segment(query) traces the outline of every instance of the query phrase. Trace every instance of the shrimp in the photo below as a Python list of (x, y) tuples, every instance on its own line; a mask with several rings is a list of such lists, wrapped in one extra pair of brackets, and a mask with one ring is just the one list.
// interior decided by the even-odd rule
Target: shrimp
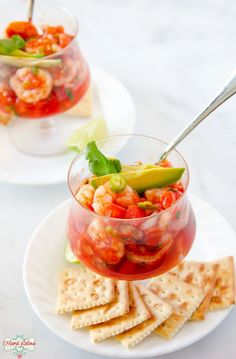
[(92, 243), (98, 254), (101, 259), (107, 264), (117, 264), (121, 260), (125, 253), (125, 248), (123, 240), (119, 236), (117, 231), (109, 225), (106, 226), (102, 220), (97, 218), (92, 221), (88, 227), (87, 232), (91, 239)]
[(0, 66), (0, 81), (2, 81), (6, 80), (11, 76), (13, 72), (12, 73), (12, 68), (8, 67), (8, 66), (1, 63)]
[(52, 69), (51, 73), (53, 77), (53, 81), (55, 86), (59, 87), (60, 86), (66, 86), (70, 85), (77, 75), (78, 71), (78, 67), (77, 63), (67, 58), (58, 66)]
[(100, 215), (106, 215), (106, 211), (105, 206), (114, 202), (115, 196), (116, 195), (110, 192), (112, 191), (109, 191), (109, 184), (107, 181), (104, 185), (100, 185), (96, 190), (94, 194), (94, 196), (92, 206), (95, 212)]
[(142, 241), (144, 236), (144, 232), (140, 229), (135, 227), (128, 223), (122, 223), (118, 228), (118, 232), (120, 236), (126, 240), (126, 244), (129, 243), (134, 243)]
[(90, 223), (88, 227), (87, 232), (91, 238), (94, 243), (98, 243), (103, 241), (104, 238), (106, 238), (105, 226), (103, 221), (101, 219), (97, 218)]
[(125, 189), (121, 192), (116, 194), (116, 203), (121, 206), (126, 208), (131, 205), (137, 204), (140, 200), (140, 198), (139, 196), (130, 186), (126, 185)]
[(82, 205), (87, 208), (89, 208), (91, 205), (93, 201), (95, 190), (93, 186), (89, 184), (85, 184), (81, 186), (75, 197), (79, 202)]
[(36, 75), (30, 67), (24, 67), (17, 70), (15, 74), (10, 78), (10, 85), (12, 89), (16, 94), (19, 99), (27, 103), (35, 103), (41, 100), (48, 98), (52, 90), (53, 82), (51, 74), (47, 71), (42, 69), (37, 69)]
[(145, 195), (146, 199), (154, 204), (159, 203), (160, 201), (160, 197), (162, 193), (162, 190), (158, 188), (152, 188), (154, 189), (149, 189), (145, 191)]
[(109, 209), (107, 212), (107, 206), (113, 203), (121, 206), (126, 208), (130, 205), (135, 204), (139, 202), (139, 197), (138, 195), (130, 186), (126, 185), (126, 186), (122, 192), (118, 193), (112, 192), (111, 187), (110, 189), (109, 181), (98, 187), (95, 192), (94, 195), (92, 206), (94, 210), (97, 214), (105, 216), (108, 215)]

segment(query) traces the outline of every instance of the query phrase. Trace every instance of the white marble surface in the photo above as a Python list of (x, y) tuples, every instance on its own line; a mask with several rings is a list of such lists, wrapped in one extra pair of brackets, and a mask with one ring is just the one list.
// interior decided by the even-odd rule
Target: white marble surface
[[(134, 98), (138, 114), (136, 132), (156, 136), (168, 141), (205, 105), (233, 68), (235, 64), (236, 49), (234, 45), (236, 4), (233, 0), (208, 0), (204, 1), (186, 0), (60, 0), (65, 5), (73, 9), (80, 19), (80, 30), (81, 47), (90, 62), (105, 68), (124, 82)], [(37, 351), (27, 356), (32, 359), (51, 358), (63, 359), (68, 358), (100, 359), (94, 355), (80, 351), (59, 339), (43, 326), (33, 312), (25, 296), (22, 280), (22, 262), (27, 243), (35, 227), (51, 209), (69, 196), (65, 185), (41, 188), (9, 186), (0, 184), (0, 238), (1, 242), (0, 263), (0, 343), (7, 336), (12, 336), (18, 333), (36, 337)], [(188, 161), (191, 173), (191, 190), (214, 205), (229, 221), (235, 230), (236, 194), (234, 185), (236, 181), (236, 146), (235, 96), (223, 108), (215, 113), (179, 147)], [(234, 309), (226, 320), (211, 334), (199, 342), (181, 351), (165, 356), (166, 359), (207, 359), (236, 358), (235, 336), (236, 310)], [(0, 344), (0, 357), (4, 359), (11, 358), (10, 354), (3, 352)]]

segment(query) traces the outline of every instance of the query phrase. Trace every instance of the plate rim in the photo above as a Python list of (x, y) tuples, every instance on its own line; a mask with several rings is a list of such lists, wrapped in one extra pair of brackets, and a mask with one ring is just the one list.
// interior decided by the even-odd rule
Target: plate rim
[[(96, 355), (102, 355), (107, 358), (111, 357), (116, 358), (139, 358), (137, 359), (146, 358), (153, 358), (154, 356), (158, 357), (162, 355), (173, 353), (185, 348), (199, 341), (214, 331), (224, 320), (229, 314), (234, 306), (221, 310), (222, 316), (209, 330), (201, 331), (200, 335), (197, 336), (188, 342), (187, 344), (183, 342), (183, 344), (178, 345), (177, 348), (172, 348), (168, 351), (164, 350), (158, 353), (146, 354), (128, 351), (127, 354), (122, 351), (121, 354), (117, 353), (115, 357), (103, 350), (101, 346), (99, 349), (99, 342), (97, 346), (98, 350), (89, 347), (83, 346), (79, 346), (69, 340), (69, 338), (65, 338), (60, 332), (51, 327), (50, 322), (45, 320), (41, 315), (37, 308), (33, 302), (30, 295), (30, 291), (27, 284), (27, 266), (28, 254), (30, 250), (32, 244), (37, 236), (38, 233), (47, 221), (52, 217), (59, 211), (64, 208), (69, 207), (71, 199), (67, 199), (60, 204), (47, 214), (35, 229), (27, 245), (24, 257), (23, 264), (23, 269), (22, 273), (23, 277), (23, 283), (25, 292), (31, 306), (38, 319), (53, 333), (67, 343), (68, 343), (81, 350), (92, 353)], [(236, 235), (234, 230), (231, 225), (223, 215), (213, 206), (209, 202), (194, 194), (188, 193), (190, 200), (195, 199), (205, 203), (214, 211), (218, 213), (227, 223), (232, 230), (232, 232)]]
[[(130, 106), (132, 106), (133, 117), (131, 123), (132, 123), (131, 127), (132, 128), (128, 130), (130, 134), (134, 129), (137, 121), (137, 117), (136, 108), (133, 97), (125, 84), (117, 77), (108, 71), (98, 66), (91, 64), (90, 69), (92, 75), (97, 72), (101, 74), (105, 74), (105, 76), (110, 78), (118, 84), (122, 88), (122, 92), (129, 98)], [(66, 176), (63, 180), (62, 178), (56, 180), (46, 181), (47, 180), (37, 181), (15, 180), (15, 176), (9, 180), (0, 177), (0, 183), (8, 185), (18, 185), (23, 187), (28, 186), (35, 187), (40, 186), (45, 187), (43, 186), (59, 185), (67, 182)], [(69, 151), (62, 154), (60, 154), (50, 157), (67, 156), (71, 155), (70, 164), (77, 154), (74, 152), (74, 157), (72, 152)], [(22, 153), (22, 155), (27, 156), (34, 158), (34, 156), (26, 155)], [(8, 128), (4, 128), (4, 130), (8, 131)], [(92, 80), (93, 82), (93, 77)], [(41, 157), (36, 157), (39, 158)]]

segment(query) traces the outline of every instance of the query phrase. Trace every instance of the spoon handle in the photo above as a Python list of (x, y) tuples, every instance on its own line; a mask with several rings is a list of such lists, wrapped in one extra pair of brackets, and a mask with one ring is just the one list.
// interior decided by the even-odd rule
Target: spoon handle
[(31, 22), (32, 20), (33, 15), (34, 3), (35, 0), (28, 0), (28, 21)]
[(188, 124), (168, 145), (165, 149), (163, 153), (160, 158), (160, 161), (163, 161), (168, 155), (186, 136), (196, 127), (211, 113), (228, 99), (233, 95), (236, 93), (236, 68), (235, 68), (227, 82), (225, 84), (223, 88), (219, 93), (210, 103), (206, 108), (195, 117), (193, 121)]

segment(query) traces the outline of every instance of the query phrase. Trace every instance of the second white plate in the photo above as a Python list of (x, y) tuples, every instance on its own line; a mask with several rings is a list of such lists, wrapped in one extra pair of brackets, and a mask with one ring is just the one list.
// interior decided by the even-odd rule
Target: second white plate
[[(7, 128), (0, 126), (0, 182), (24, 185), (47, 185), (65, 182), (70, 162), (71, 162), (76, 153), (69, 152), (61, 155), (46, 157), (38, 157), (26, 155), (14, 149), (10, 141)], [(135, 125), (136, 117), (135, 106), (129, 93), (122, 83), (106, 72), (97, 68), (92, 68), (91, 72), (92, 82), (92, 86), (97, 93), (101, 103), (101, 110), (108, 126), (109, 135), (132, 133)], [(67, 118), (71, 121), (76, 121), (78, 124), (77, 128), (79, 128), (80, 124), (85, 123), (85, 119)], [(94, 113), (101, 111), (95, 108)]]
[[(25, 256), (23, 273), (25, 289), (29, 300), (34, 310), (43, 323), (57, 335), (72, 344), (82, 349), (98, 354), (111, 357), (128, 358), (151, 358), (178, 350), (187, 346), (197, 341), (205, 336), (218, 326), (231, 310), (229, 309), (208, 313), (207, 317), (204, 321), (196, 322), (188, 322), (172, 340), (165, 340), (154, 334), (148, 337), (133, 349), (128, 351), (121, 346), (116, 340), (112, 339), (106, 340), (98, 344), (92, 344), (87, 330), (73, 331), (70, 327), (70, 319), (67, 315), (55, 315), (55, 309), (57, 297), (58, 275), (62, 269), (68, 266), (64, 258), (64, 251), (66, 238), (65, 229), (70, 201), (67, 201), (50, 213), (34, 232)], [(197, 235), (193, 246), (188, 257), (198, 260), (210, 260), (229, 255), (236, 256), (236, 235), (228, 223), (217, 211), (204, 201), (195, 196), (191, 196), (191, 201), (196, 215), (197, 223)]]

